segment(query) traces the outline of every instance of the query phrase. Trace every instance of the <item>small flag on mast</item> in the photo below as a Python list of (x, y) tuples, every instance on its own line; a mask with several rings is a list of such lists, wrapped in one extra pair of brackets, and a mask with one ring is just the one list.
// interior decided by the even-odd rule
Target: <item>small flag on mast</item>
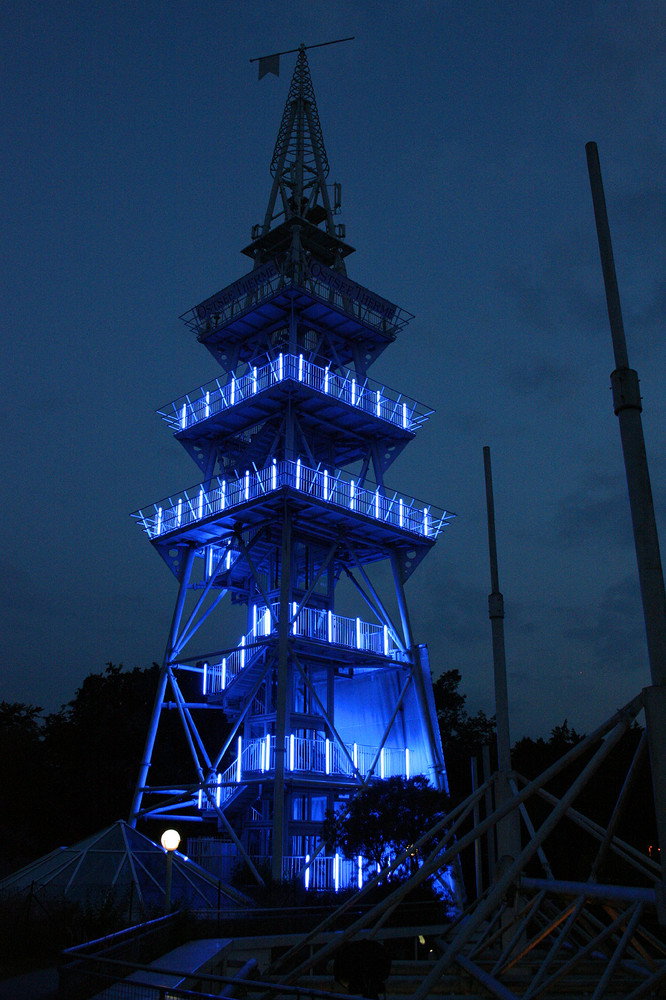
[(304, 51), (307, 49), (322, 47), (346, 41), (353, 40), (354, 35), (349, 37), (309, 46), (303, 44), (297, 49), (285, 50), (281, 52), (262, 57), (251, 58), (249, 62), (259, 62), (258, 75), (260, 81), (264, 75), (272, 74), (279, 76), (279, 56)]
[(279, 77), (279, 54), (271, 55), (259, 58), (258, 79), (261, 80), (266, 75), (271, 73)]

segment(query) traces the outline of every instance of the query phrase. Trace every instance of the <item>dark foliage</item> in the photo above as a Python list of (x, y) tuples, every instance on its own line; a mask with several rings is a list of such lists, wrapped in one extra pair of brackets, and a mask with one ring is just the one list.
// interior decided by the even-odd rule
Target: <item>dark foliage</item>
[[(386, 871), (392, 858), (412, 845), (438, 821), (445, 816), (448, 800), (445, 794), (430, 786), (424, 776), (409, 778), (393, 777), (367, 785), (360, 793), (353, 798), (346, 813), (328, 814), (323, 826), (322, 835), (330, 847), (338, 847), (344, 856), (352, 859), (360, 855)], [(421, 850), (411, 853), (402, 869), (392, 875), (393, 879), (403, 877), (418, 869), (422, 856), (430, 849), (427, 843)]]
[[(516, 742), (512, 750), (512, 765), (516, 771), (528, 778), (536, 777), (557, 761), (582, 740), (584, 736), (568, 725), (566, 718), (562, 725), (554, 727), (547, 741), (540, 737), (535, 740), (529, 737), (524, 737)], [(570, 784), (572, 776), (580, 771), (580, 763), (564, 772), (564, 777), (556, 780), (554, 787), (557, 791), (563, 790)], [(584, 759), (589, 759), (589, 753)]]
[(45, 819), (41, 805), (41, 793), (43, 785), (43, 763), (44, 759), (41, 730), (41, 708), (20, 703), (1, 702), (0, 707), (0, 758), (2, 762), (2, 779), (0, 783), (0, 855), (2, 867), (0, 874), (5, 874), (15, 866), (14, 859), (28, 858), (37, 854), (40, 848), (39, 830)]
[[(127, 671), (109, 662), (104, 672), (86, 677), (73, 699), (59, 711), (43, 717), (40, 707), (2, 703), (0, 707), (0, 749), (3, 761), (3, 780), (0, 786), (0, 854), (5, 874), (63, 844), (72, 844), (120, 818), (127, 818), (140, 763), (159, 674), (158, 666)], [(167, 755), (184, 751), (175, 730), (163, 744)], [(157, 753), (156, 764), (158, 771), (164, 761)]]
[(473, 716), (468, 715), (465, 706), (466, 696), (458, 692), (462, 677), (456, 668), (442, 673), (433, 684), (433, 690), (452, 798), (458, 802), (468, 796), (472, 789), (470, 761), (474, 758), (480, 757), (484, 746), (489, 745), (491, 749), (491, 760), (494, 767), (496, 757), (495, 718), (487, 716), (481, 709)]
[[(0, 749), (3, 761), (3, 780), (0, 784), (0, 854), (4, 875), (61, 845), (69, 845), (129, 815), (159, 677), (158, 664), (145, 669), (126, 670), (109, 662), (103, 672), (87, 676), (71, 701), (57, 712), (44, 716), (38, 706), (0, 703)], [(176, 707), (162, 713), (158, 740), (153, 752), (150, 779), (154, 785), (174, 781), (194, 782), (195, 772)], [(219, 712), (192, 711), (205, 741), (212, 725), (220, 742), (220, 725), (225, 726)], [(196, 693), (187, 689), (193, 682), (188, 674), (178, 680), (186, 697)]]
[[(608, 756), (591, 781), (587, 782), (574, 804), (575, 809), (604, 828), (609, 823), (642, 735), (642, 728), (634, 724)], [(648, 753), (643, 751), (617, 824), (616, 835), (647, 856), (651, 845), (658, 842)], [(570, 819), (565, 819), (545, 843), (545, 851), (557, 877), (584, 880), (588, 878), (597, 856), (599, 841), (585, 832)], [(517, 772), (527, 778), (537, 777), (584, 738), (565, 722), (553, 729), (549, 740), (524, 738), (515, 744), (512, 754), (512, 765)], [(598, 744), (587, 750), (576, 760), (559, 772), (546, 786), (546, 791), (559, 798), (572, 784), (598, 748)], [(599, 881), (633, 882), (637, 877), (612, 851), (594, 872)], [(545, 816), (550, 806), (537, 800), (529, 806), (530, 815), (537, 826)]]
[(148, 726), (159, 670), (156, 665), (146, 670), (123, 671), (122, 667), (108, 663), (105, 672), (87, 676), (73, 699), (58, 712), (46, 717), (43, 728), (44, 766), (48, 785), (44, 790), (52, 819), (52, 834), (57, 836), (58, 843), (69, 844), (128, 815)]

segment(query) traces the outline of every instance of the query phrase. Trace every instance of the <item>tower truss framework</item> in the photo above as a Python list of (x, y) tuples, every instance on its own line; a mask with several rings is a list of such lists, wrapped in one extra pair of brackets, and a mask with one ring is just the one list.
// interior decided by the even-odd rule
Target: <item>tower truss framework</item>
[[(181, 317), (222, 368), (217, 378), (163, 407), (160, 415), (199, 468), (200, 482), (135, 513), (137, 521), (178, 581), (178, 592), (130, 821), (158, 820), (215, 832), (211, 842), (231, 863), (243, 862), (257, 880), (302, 877), (307, 885), (329, 886), (362, 882), (364, 866), (326, 855), (317, 833), (327, 810), (344, 808), (357, 790), (378, 777), (426, 775), (434, 786), (448, 788), (436, 719), (427, 651), (412, 635), (404, 585), (453, 515), (388, 486), (384, 475), (433, 411), (368, 376), (368, 369), (412, 318), (408, 312), (347, 277), (344, 260), (352, 251), (333, 215), (339, 210), (340, 188), (329, 196), (328, 165), (305, 49), (300, 48), (271, 164), (272, 185), (264, 223), (255, 227), (244, 253), (253, 260), (253, 269)], [(151, 784), (151, 761), (165, 711), (177, 712), (184, 735), (191, 778)], [(228, 646), (216, 624), (231, 603), (246, 613), (244, 635)], [(358, 614), (342, 614), (340, 595), (354, 593)]]

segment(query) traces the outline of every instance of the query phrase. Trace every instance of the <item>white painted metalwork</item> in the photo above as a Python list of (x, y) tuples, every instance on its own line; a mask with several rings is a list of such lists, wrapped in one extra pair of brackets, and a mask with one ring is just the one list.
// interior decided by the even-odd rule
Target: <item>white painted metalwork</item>
[(300, 879), (307, 888), (314, 890), (323, 890), (332, 888), (336, 891), (358, 887), (358, 859), (347, 859), (338, 854), (332, 856), (288, 855), (283, 856), (283, 877), (285, 881), (293, 882)]
[[(318, 640), (346, 648), (374, 653), (396, 659), (400, 658), (401, 650), (389, 629), (385, 626), (333, 614), (330, 610), (303, 608), (298, 613), (298, 604), (292, 604), (292, 633), (305, 638)], [(257, 640), (278, 634), (279, 604), (275, 602), (270, 608), (256, 607), (256, 623), (250, 632), (240, 638), (238, 647), (216, 664), (207, 662), (201, 669), (204, 676), (204, 694), (221, 694), (245, 668), (251, 666), (256, 656), (261, 655), (264, 647), (256, 644)]]
[(331, 371), (329, 366), (322, 366), (307, 360), (303, 354), (279, 354), (277, 370), (273, 361), (260, 367), (252, 366), (242, 375), (231, 374), (226, 385), (217, 378), (167, 405), (158, 411), (175, 433), (188, 429), (218, 414), (267, 391), (278, 382), (292, 380), (404, 430), (414, 433), (434, 413), (432, 409), (383, 384), (367, 378), (360, 385), (350, 370)]
[[(381, 763), (381, 773), (375, 776), (385, 778), (396, 776), (407, 777), (409, 748), (382, 747), (380, 753), (378, 747), (356, 744), (345, 744), (346, 754), (337, 742), (328, 738), (320, 739), (297, 736), (292, 733), (285, 740), (285, 749), (288, 759), (288, 771), (296, 773), (310, 773), (334, 777), (339, 776), (351, 779), (360, 775), (365, 778), (379, 755)], [(267, 734), (251, 740), (238, 739), (235, 759), (217, 778), (215, 785), (216, 801), (223, 804), (235, 793), (238, 785), (254, 775), (272, 773), (275, 767), (275, 736)], [(205, 796), (198, 799), (200, 809), (210, 809), (210, 802)]]
[[(341, 471), (333, 472), (308, 466), (300, 458), (295, 461), (273, 461), (262, 470), (246, 470), (244, 477), (229, 481), (216, 476), (207, 490), (203, 485), (182, 493), (175, 502), (170, 498), (167, 506), (155, 504), (151, 513), (143, 509), (132, 514), (140, 522), (150, 538), (155, 538), (174, 530), (215, 516), (225, 511), (231, 512), (242, 504), (286, 487), (307, 494), (323, 503), (357, 512), (377, 522), (401, 529), (417, 536), (435, 539), (454, 514), (432, 506), (420, 507), (381, 486), (371, 489), (360, 487), (354, 479)], [(193, 506), (193, 492), (197, 502)]]

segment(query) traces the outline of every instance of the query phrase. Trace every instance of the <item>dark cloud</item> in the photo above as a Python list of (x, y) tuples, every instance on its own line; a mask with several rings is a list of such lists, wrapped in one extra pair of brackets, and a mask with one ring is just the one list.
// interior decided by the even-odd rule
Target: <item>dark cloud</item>
[(638, 678), (644, 675), (647, 656), (643, 615), (637, 577), (625, 579), (607, 588), (604, 592), (598, 605), (589, 608), (584, 620), (580, 608), (571, 615), (576, 622), (563, 630), (563, 636), (581, 645), (587, 652), (590, 658), (590, 665), (602, 674), (608, 676), (623, 674)]
[(580, 387), (581, 379), (576, 374), (572, 375), (570, 366), (559, 361), (546, 358), (540, 358), (531, 360), (509, 372), (505, 377), (507, 384), (520, 397), (537, 397), (550, 403), (562, 401), (565, 387), (567, 392), (570, 397), (572, 389)]
[[(650, 259), (662, 259), (666, 253), (663, 242), (656, 238), (656, 233), (666, 230), (666, 184), (660, 179), (650, 178), (649, 182), (632, 185), (631, 189), (623, 191), (615, 200), (615, 209), (617, 220), (623, 231), (630, 232), (636, 239), (636, 243), (633, 247), (634, 252), (645, 254)], [(644, 160), (637, 163), (637, 167), (642, 170), (649, 169), (649, 163)]]
[[(627, 482), (623, 464), (617, 460), (615, 472), (601, 471), (597, 468), (579, 473), (577, 487), (559, 499), (557, 512), (548, 535), (559, 546), (570, 548), (580, 547), (591, 540), (610, 549), (633, 547), (634, 543)], [(666, 485), (664, 481), (664, 459), (657, 453), (650, 463), (650, 468), (653, 498), (653, 506), (658, 526), (666, 507)]]
[[(487, 594), (482, 587), (474, 586), (459, 580), (454, 581), (449, 578), (442, 585), (430, 575), (430, 586), (419, 595), (418, 602), (412, 613), (415, 623), (421, 627), (420, 631), (429, 637), (428, 642), (435, 641), (453, 646), (460, 652), (473, 646), (480, 641), (486, 641), (489, 635)], [(425, 562), (420, 570), (424, 574), (428, 573)]]
[(613, 473), (593, 472), (585, 474), (581, 483), (576, 490), (561, 498), (556, 518), (553, 524), (553, 540), (559, 545), (570, 547), (580, 546), (590, 539), (601, 541), (617, 546), (633, 545), (626, 481), (621, 471)]
[(551, 356), (551, 364), (559, 363), (567, 369), (571, 378), (580, 362), (581, 351), (585, 359), (598, 350), (598, 340), (601, 333), (608, 336), (606, 314), (600, 275), (598, 285), (591, 280), (589, 286), (582, 285), (579, 275), (571, 276), (571, 261), (561, 263), (552, 260), (544, 262), (538, 274), (510, 273), (503, 275), (504, 287), (510, 302), (511, 313), (523, 335), (521, 341), (527, 350), (535, 350)]

